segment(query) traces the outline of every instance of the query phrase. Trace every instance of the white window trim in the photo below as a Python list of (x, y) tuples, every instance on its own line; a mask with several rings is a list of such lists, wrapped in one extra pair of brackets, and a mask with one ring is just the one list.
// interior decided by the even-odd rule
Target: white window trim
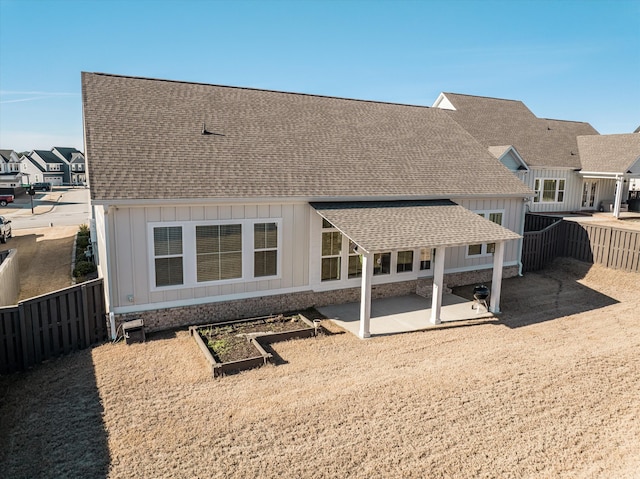
[[(536, 195), (535, 195), (533, 203), (536, 204), (554, 205), (565, 204), (564, 198), (566, 198), (567, 186), (568, 181), (567, 178), (553, 177), (555, 178), (537, 177), (534, 180), (533, 188)], [(554, 201), (543, 201), (542, 196), (544, 189), (544, 180), (556, 181), (556, 187), (555, 192)], [(564, 181), (565, 188), (562, 190), (564, 194), (562, 201), (558, 201), (559, 185), (559, 181)], [(535, 189), (536, 182), (539, 182), (540, 189), (538, 190)], [(539, 201), (534, 201), (536, 197)]]
[[(250, 219), (239, 219), (180, 221), (152, 222), (147, 223), (147, 237), (148, 273), (150, 292), (166, 291), (249, 282), (253, 282), (269, 280), (277, 280), (282, 278), (282, 245), (283, 241), (282, 218), (252, 218)], [(240, 278), (198, 282), (197, 278), (196, 253), (196, 226), (233, 225), (242, 225), (242, 274)], [(166, 286), (155, 286), (155, 262), (153, 229), (159, 227), (170, 227), (177, 226), (182, 227), (183, 254), (183, 284)], [(254, 223), (277, 223), (277, 275), (254, 277)]]
[[(360, 278), (348, 278), (348, 262), (349, 254), (348, 250), (349, 244), (349, 238), (333, 225), (331, 228), (324, 228), (321, 221), (320, 246), (320, 283), (336, 283), (348, 280), (360, 280)], [(340, 254), (336, 255), (322, 255), (322, 235), (325, 233), (339, 233), (341, 236), (341, 247)], [(322, 280), (322, 260), (327, 258), (339, 258), (339, 277), (336, 279), (330, 279)], [(346, 262), (345, 259), (345, 247), (346, 249)]]
[[(487, 251), (487, 245), (490, 243), (496, 243), (494, 242), (485, 243), (487, 242), (481, 244), (481, 253), (476, 255), (469, 255), (469, 247), (470, 245), (466, 245), (464, 249), (465, 251), (465, 259), (487, 258), (493, 256), (493, 253)], [(496, 209), (494, 210), (473, 210), (473, 212), (479, 215), (483, 215), (484, 218), (489, 221), (489, 215), (498, 213), (502, 214), (502, 223), (499, 225), (503, 226), (505, 219), (505, 209)]]

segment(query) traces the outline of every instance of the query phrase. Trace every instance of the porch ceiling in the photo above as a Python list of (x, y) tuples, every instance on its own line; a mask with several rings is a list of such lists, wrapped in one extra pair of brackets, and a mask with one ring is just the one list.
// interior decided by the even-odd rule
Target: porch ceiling
[(433, 201), (352, 202), (309, 203), (317, 212), (365, 251), (371, 253), (400, 249), (412, 249), (422, 247), (449, 247), (510, 240), (521, 238), (518, 234), (486, 219), (449, 200)]

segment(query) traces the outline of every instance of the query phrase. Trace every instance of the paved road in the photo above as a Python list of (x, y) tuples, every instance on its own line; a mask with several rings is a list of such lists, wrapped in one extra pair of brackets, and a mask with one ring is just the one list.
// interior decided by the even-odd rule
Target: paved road
[(90, 211), (88, 203), (89, 197), (89, 190), (85, 188), (69, 188), (57, 187), (51, 192), (35, 194), (33, 203), (35, 213), (32, 213), (30, 197), (26, 195), (16, 199), (10, 207), (0, 208), (0, 214), (12, 220), (12, 229), (16, 230), (52, 226), (70, 226), (84, 224), (88, 224), (90, 216)]

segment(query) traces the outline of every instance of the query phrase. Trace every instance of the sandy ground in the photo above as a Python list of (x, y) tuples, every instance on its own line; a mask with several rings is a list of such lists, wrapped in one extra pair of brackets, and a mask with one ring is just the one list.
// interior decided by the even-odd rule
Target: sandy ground
[(72, 285), (71, 267), (73, 243), (78, 226), (56, 226), (47, 228), (37, 228), (18, 230), (13, 231), (13, 238), (5, 245), (12, 249), (17, 249), (20, 275), (20, 300), (43, 294)]
[(0, 477), (305, 478), (309, 477), (406, 478), (640, 478), (640, 276), (561, 259), (546, 271), (504, 281), (501, 320), (363, 340), (346, 333), (274, 344), (279, 364), (215, 380), (192, 338), (184, 331), (156, 334), (143, 344), (107, 344), (44, 364), (24, 374), (0, 378)]

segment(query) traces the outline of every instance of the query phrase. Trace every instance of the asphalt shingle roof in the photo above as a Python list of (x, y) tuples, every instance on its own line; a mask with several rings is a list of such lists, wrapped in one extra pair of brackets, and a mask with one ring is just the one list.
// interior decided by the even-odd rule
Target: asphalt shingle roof
[[(440, 109), (223, 86), (126, 77), (95, 73), (82, 73), (86, 151), (92, 198), (99, 201), (140, 199), (294, 197), (321, 199), (449, 198), (455, 196), (523, 196), (533, 194), (467, 132)], [(132, 164), (139, 174), (131, 174)], [(202, 134), (204, 123), (207, 134)]]
[(399, 201), (397, 202), (345, 202), (311, 203), (312, 207), (323, 217), (348, 237), (370, 253), (380, 252), (398, 249), (413, 249), (423, 247), (448, 247), (517, 239), (521, 236), (450, 201)]
[(63, 163), (65, 162), (52, 152), (47, 150), (34, 150), (34, 153), (38, 154), (45, 162), (50, 163), (56, 163), (65, 164)]
[(576, 138), (580, 135), (598, 135), (597, 131), (587, 123), (538, 118), (520, 101), (491, 98), (451, 93), (444, 93), (456, 110), (445, 110), (453, 119), (470, 133), (487, 148), (494, 146), (513, 145), (528, 166), (551, 167), (568, 167), (577, 169), (581, 167), (579, 152)]
[(580, 152), (583, 170), (589, 172), (626, 173), (640, 157), (640, 133), (630, 133), (628, 134), (619, 134), (596, 136), (579, 136), (577, 139)]

